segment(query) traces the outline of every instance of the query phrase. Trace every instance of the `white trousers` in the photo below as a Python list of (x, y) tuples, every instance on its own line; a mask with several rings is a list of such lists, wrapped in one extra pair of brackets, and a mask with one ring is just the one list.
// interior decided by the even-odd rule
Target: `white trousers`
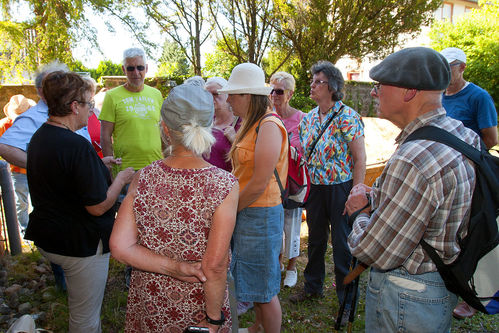
[(67, 287), (69, 314), (69, 333), (101, 333), (101, 327), (100, 314), (108, 273), (110, 253), (102, 254), (102, 242), (99, 242), (96, 255), (88, 257), (73, 257), (60, 255), (47, 252), (38, 247), (39, 252), (50, 261), (61, 266), (64, 272)]

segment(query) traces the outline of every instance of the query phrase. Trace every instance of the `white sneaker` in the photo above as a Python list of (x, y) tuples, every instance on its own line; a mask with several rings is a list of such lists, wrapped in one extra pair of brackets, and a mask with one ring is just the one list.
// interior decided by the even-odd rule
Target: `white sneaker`
[(296, 269), (294, 270), (287, 270), (283, 285), (286, 287), (293, 287), (296, 285), (297, 281), (297, 271)]

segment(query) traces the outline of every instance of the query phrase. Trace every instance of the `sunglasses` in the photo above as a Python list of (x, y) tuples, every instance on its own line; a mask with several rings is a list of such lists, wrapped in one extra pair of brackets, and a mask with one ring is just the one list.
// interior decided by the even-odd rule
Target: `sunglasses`
[(131, 72), (135, 70), (136, 68), (139, 71), (143, 71), (145, 70), (145, 66), (141, 65), (137, 66), (128, 66), (126, 67), (126, 71)]
[(286, 90), (280, 89), (272, 89), (271, 93), (269, 94), (271, 95), (275, 93), (277, 95), (283, 95), (285, 91)]

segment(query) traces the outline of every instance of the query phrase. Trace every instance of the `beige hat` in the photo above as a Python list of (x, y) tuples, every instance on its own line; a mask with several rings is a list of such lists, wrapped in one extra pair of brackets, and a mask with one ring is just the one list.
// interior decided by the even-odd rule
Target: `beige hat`
[(11, 97), (9, 102), (5, 105), (3, 110), (5, 115), (10, 118), (13, 119), (24, 112), (28, 110), (28, 109), (33, 106), (37, 103), (21, 94), (15, 95)]
[(220, 89), (218, 89), (218, 93), (235, 94), (269, 95), (272, 90), (272, 87), (265, 85), (265, 75), (262, 69), (258, 66), (252, 63), (243, 63), (234, 67), (227, 84)]

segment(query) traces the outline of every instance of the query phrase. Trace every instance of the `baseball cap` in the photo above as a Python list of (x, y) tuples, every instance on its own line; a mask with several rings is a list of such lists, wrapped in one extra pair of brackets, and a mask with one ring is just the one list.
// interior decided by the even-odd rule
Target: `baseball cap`
[(460, 49), (455, 47), (450, 47), (441, 51), (440, 53), (445, 57), (449, 64), (457, 60), (463, 63), (466, 63), (466, 56), (464, 52)]

